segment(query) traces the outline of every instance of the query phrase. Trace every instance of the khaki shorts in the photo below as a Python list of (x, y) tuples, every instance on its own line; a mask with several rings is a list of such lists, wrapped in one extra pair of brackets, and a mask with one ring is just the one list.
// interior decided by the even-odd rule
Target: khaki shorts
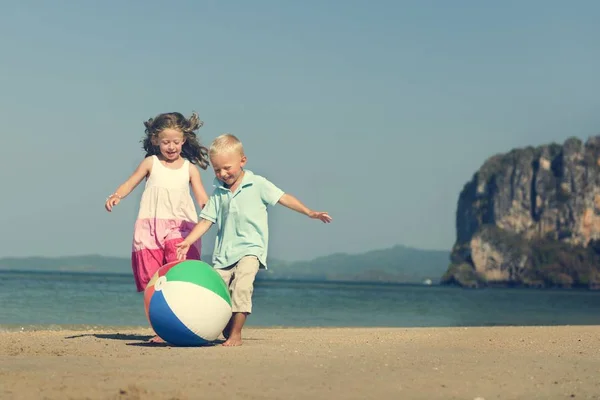
[(229, 267), (216, 270), (220, 275), (228, 286), (232, 302), (232, 312), (241, 312), (250, 314), (252, 311), (252, 304), (253, 284), (259, 269), (259, 262), (256, 256), (245, 256), (235, 264)]

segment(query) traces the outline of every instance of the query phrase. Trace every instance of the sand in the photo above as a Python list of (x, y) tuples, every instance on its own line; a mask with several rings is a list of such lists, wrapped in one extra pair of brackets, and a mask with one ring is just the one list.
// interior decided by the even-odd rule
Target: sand
[(561, 327), (404, 328), (367, 328), (246, 329), (244, 346), (233, 348), (220, 347), (184, 348), (145, 344), (151, 332), (144, 329), (129, 331), (49, 331), (0, 333), (0, 399), (336, 399), (600, 399), (600, 326), (567, 326)]

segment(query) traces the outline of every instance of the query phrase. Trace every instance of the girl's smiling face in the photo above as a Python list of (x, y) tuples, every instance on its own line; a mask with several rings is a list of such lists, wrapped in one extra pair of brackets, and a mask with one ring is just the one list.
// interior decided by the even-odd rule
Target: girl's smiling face
[(156, 139), (156, 145), (158, 145), (162, 155), (166, 161), (174, 161), (179, 159), (185, 139), (183, 132), (179, 130), (170, 128), (166, 128), (159, 133)]

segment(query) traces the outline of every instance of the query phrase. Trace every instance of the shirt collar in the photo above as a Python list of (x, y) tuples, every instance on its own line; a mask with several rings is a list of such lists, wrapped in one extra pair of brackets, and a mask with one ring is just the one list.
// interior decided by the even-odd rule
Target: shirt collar
[[(254, 182), (254, 176), (255, 176), (253, 172), (249, 170), (244, 170), (244, 175), (241, 183), (238, 189), (238, 190), (242, 188), (253, 184)], [(213, 182), (213, 186), (217, 188), (225, 190), (229, 190), (229, 188), (225, 187), (222, 181), (215, 177)]]

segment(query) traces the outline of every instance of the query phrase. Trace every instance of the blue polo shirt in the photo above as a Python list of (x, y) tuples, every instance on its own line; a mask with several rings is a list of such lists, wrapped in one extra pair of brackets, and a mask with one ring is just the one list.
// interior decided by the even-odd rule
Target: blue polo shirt
[(215, 177), (214, 184), (215, 188), (207, 203), (200, 213), (200, 217), (216, 224), (218, 228), (213, 256), (213, 268), (223, 268), (233, 265), (246, 255), (255, 255), (260, 262), (262, 268), (267, 269), (268, 231), (268, 219), (267, 206), (277, 204), (284, 192), (262, 176), (257, 175), (246, 169), (241, 183), (234, 193)]

